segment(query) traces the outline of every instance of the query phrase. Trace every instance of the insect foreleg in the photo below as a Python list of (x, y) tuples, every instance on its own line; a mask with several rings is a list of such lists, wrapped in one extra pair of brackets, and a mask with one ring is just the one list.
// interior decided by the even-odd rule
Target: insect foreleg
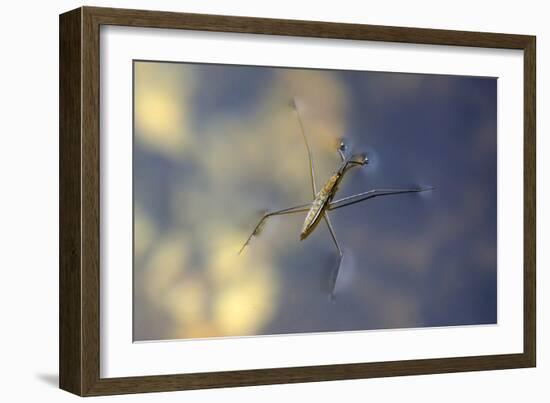
[(296, 102), (295, 98), (292, 99), (292, 104), (297, 116), (301, 132), (306, 148), (308, 156), (311, 183), (313, 195), (315, 197), (317, 193), (315, 170), (313, 158), (311, 150), (308, 141), (304, 128)]

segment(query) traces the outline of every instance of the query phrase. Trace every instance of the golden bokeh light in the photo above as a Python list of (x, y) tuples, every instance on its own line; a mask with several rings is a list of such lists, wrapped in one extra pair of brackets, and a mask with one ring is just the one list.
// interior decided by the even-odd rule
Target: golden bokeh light
[(188, 71), (180, 69), (174, 64), (168, 64), (136, 62), (134, 74), (135, 86), (134, 91), (136, 135), (143, 144), (157, 152), (176, 157), (180, 155), (190, 140), (190, 104), (188, 99), (193, 93), (193, 81), (192, 74)]
[(165, 297), (167, 291), (182, 274), (187, 264), (188, 255), (187, 244), (181, 234), (170, 234), (155, 241), (153, 246), (153, 250), (149, 259), (145, 266), (145, 272), (143, 280), (143, 285), (151, 301), (156, 303)]
[(143, 256), (150, 247), (157, 234), (157, 230), (153, 221), (146, 215), (142, 209), (136, 208), (134, 212), (134, 256), (137, 260), (143, 257)]

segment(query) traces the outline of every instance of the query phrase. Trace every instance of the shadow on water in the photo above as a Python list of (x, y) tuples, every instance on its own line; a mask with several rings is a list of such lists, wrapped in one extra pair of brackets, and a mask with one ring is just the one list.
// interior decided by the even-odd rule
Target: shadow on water
[(329, 297), (331, 301), (334, 301), (336, 296), (351, 284), (355, 265), (354, 257), (350, 250), (344, 249), (344, 255), (342, 260), (340, 261), (337, 254), (332, 254), (326, 258), (326, 263), (320, 272), (321, 291), (325, 293)]

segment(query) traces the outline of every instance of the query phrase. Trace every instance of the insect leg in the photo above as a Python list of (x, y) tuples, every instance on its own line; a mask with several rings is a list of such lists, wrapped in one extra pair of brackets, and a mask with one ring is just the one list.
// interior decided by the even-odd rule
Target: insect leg
[(339, 157), (340, 155), (341, 162), (344, 162), (346, 159), (344, 152), (345, 150), (345, 144), (342, 142), (340, 146), (337, 151), (338, 151)]
[(308, 211), (311, 203), (306, 203), (308, 204), (303, 204), (296, 206), (275, 211), (266, 213), (263, 215), (255, 227), (253, 231), (241, 248), (238, 253), (240, 255), (245, 248), (250, 242), (252, 238), (260, 233), (267, 219), (272, 216), (289, 214)]
[(304, 128), (296, 102), (295, 98), (292, 98), (292, 104), (294, 109), (297, 115), (298, 120), (302, 137), (304, 141), (308, 155), (309, 164), (310, 170), (310, 177), (313, 194), (314, 198), (316, 196), (317, 192), (314, 163), (311, 150), (307, 138)]
[(330, 295), (331, 299), (332, 299), (336, 282), (340, 268), (343, 258), (343, 251), (340, 246), (338, 242), (327, 211), (326, 210), (323, 217), (327, 225), (332, 238), (336, 247), (338, 251), (339, 257), (338, 263), (334, 272), (329, 281)]
[(341, 162), (345, 162), (346, 160), (346, 155), (348, 148), (348, 147), (344, 138), (342, 138), (341, 137), (339, 146), (337, 150), (341, 160)]
[(328, 208), (329, 210), (333, 210), (350, 205), (361, 202), (368, 199), (381, 196), (400, 194), (409, 193), (414, 193), (426, 191), (434, 189), (433, 187), (418, 187), (420, 188), (404, 189), (376, 189), (364, 192), (354, 195), (350, 196), (331, 202)]

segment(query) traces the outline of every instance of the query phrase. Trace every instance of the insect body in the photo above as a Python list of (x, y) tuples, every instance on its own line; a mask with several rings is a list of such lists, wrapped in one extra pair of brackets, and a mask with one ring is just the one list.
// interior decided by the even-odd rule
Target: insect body
[(353, 167), (360, 167), (368, 164), (368, 159), (365, 153), (348, 156), (346, 144), (342, 142), (338, 150), (341, 161), (337, 171), (332, 175), (321, 189), (317, 191), (315, 175), (314, 162), (297, 106), (293, 99), (293, 106), (298, 118), (302, 135), (308, 155), (310, 177), (313, 196), (313, 201), (295, 206), (267, 213), (262, 217), (240, 250), (239, 255), (253, 238), (258, 235), (269, 217), (303, 212), (307, 212), (300, 235), (300, 240), (307, 238), (314, 230), (321, 220), (325, 221), (339, 255), (339, 260), (330, 287), (330, 294), (332, 298), (340, 266), (344, 255), (336, 236), (329, 217), (329, 211), (334, 210), (376, 197), (380, 196), (419, 192), (434, 189), (430, 187), (421, 187), (409, 189), (375, 189), (339, 199), (334, 201), (340, 183), (346, 173)]
[(341, 179), (342, 175), (336, 172), (329, 180), (316, 196), (308, 212), (304, 221), (300, 236), (300, 241), (308, 237), (313, 231), (322, 218), (325, 210), (327, 206), (333, 198), (336, 191), (338, 183)]
[[(316, 195), (306, 216), (300, 236), (301, 241), (309, 236), (309, 235), (324, 216), (338, 190), (338, 187), (345, 174), (352, 165), (363, 165), (369, 163), (366, 155), (353, 155), (351, 159), (342, 158), (342, 162), (337, 172), (332, 175), (326, 183)], [(341, 150), (345, 149), (345, 146), (342, 142), (341, 146)]]

